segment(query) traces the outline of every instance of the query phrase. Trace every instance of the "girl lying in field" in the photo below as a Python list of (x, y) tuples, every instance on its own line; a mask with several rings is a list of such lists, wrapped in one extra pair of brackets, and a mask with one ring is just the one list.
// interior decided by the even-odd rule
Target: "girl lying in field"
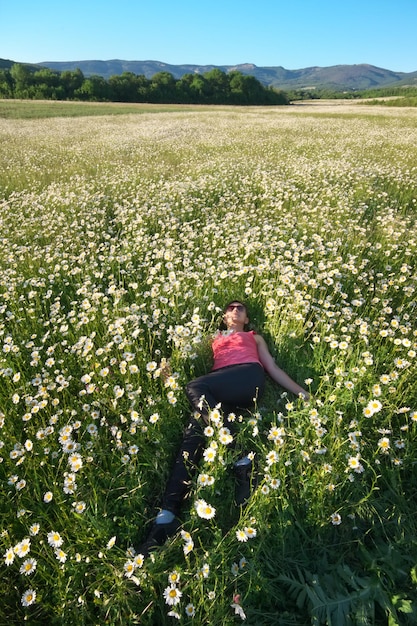
[[(246, 304), (234, 299), (224, 308), (223, 317), (225, 331), (219, 331), (212, 343), (214, 363), (211, 372), (188, 383), (184, 389), (197, 417), (192, 417), (185, 431), (181, 446), (163, 496), (161, 510), (158, 514), (147, 538), (137, 551), (145, 556), (155, 547), (164, 543), (166, 539), (177, 531), (180, 525), (178, 518), (182, 503), (189, 491), (193, 469), (196, 467), (201, 457), (204, 444), (203, 428), (209, 425), (211, 412), (220, 405), (223, 413), (231, 413), (240, 408), (249, 408), (260, 398), (264, 390), (265, 372), (277, 383), (289, 391), (308, 400), (309, 394), (283, 371), (275, 363), (262, 336), (246, 329), (249, 322)], [(236, 479), (235, 501), (240, 507), (246, 503), (250, 495), (251, 488), (252, 462), (246, 455), (235, 463), (234, 472)]]

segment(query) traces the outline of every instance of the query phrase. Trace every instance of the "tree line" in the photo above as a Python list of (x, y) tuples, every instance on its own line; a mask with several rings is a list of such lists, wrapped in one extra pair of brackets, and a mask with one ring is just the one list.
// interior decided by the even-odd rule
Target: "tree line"
[(285, 93), (263, 85), (254, 77), (234, 70), (227, 74), (216, 68), (204, 74), (187, 74), (176, 80), (171, 73), (164, 71), (157, 73), (151, 79), (129, 72), (112, 76), (107, 80), (98, 75), (84, 76), (81, 70), (56, 72), (46, 68), (34, 72), (22, 64), (15, 64), (9, 69), (0, 70), (0, 98), (63, 100), (74, 100), (100, 102), (150, 103), (264, 105), (284, 105), (290, 102)]

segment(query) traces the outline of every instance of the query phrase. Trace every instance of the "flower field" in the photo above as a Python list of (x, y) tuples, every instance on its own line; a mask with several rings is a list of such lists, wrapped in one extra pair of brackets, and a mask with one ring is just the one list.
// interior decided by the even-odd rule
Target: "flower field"
[[(417, 114), (415, 110), (343, 105), (275, 108), (195, 108), (78, 118), (0, 119), (0, 473), (0, 624), (102, 625), (237, 624), (285, 626), (410, 625), (417, 623), (417, 267)], [(222, 305), (235, 298), (248, 302), (252, 327), (264, 336), (277, 363), (313, 395), (307, 404), (270, 382), (251, 414), (215, 415), (207, 434), (207, 447), (182, 514), (180, 532), (146, 559), (137, 550), (153, 520), (190, 411), (183, 389), (188, 380), (211, 369), (209, 339), (218, 327)], [(254, 455), (259, 484), (246, 508), (236, 508), (231, 468), (241, 449)], [(238, 426), (233, 446), (226, 428), (232, 418)]]

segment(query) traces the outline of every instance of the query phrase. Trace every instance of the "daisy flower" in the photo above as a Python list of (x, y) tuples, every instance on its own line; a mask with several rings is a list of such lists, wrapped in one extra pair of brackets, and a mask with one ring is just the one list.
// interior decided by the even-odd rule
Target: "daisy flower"
[(213, 485), (215, 480), (214, 477), (204, 473), (199, 475), (197, 481), (198, 485), (203, 486), (209, 486)]
[(353, 469), (356, 473), (361, 473), (365, 470), (364, 469), (357, 456), (353, 457), (349, 457), (348, 461), (348, 465), (349, 469)]
[(379, 400), (375, 399), (372, 399), (374, 400), (370, 401), (369, 405), (374, 413), (380, 412), (382, 408), (382, 404)]
[(163, 593), (166, 604), (170, 606), (174, 606), (178, 604), (179, 603), (182, 596), (182, 592), (174, 585), (170, 585), (165, 589)]
[(251, 527), (246, 527), (245, 526), (244, 531), (246, 535), (249, 539), (256, 537), (256, 535), (257, 533), (255, 528)]
[(180, 578), (180, 573), (175, 570), (169, 574), (168, 577), (168, 581), (171, 585), (175, 585), (179, 582)]
[(221, 419), (221, 414), (218, 408), (215, 408), (210, 412), (209, 417), (210, 421), (217, 425), (220, 425)]
[(334, 525), (340, 525), (342, 521), (342, 519), (339, 513), (334, 513), (330, 516), (331, 522)]
[(233, 437), (230, 432), (230, 430), (224, 427), (219, 430), (219, 441), (224, 445), (228, 445), (233, 442)]
[(173, 610), (172, 610), (167, 613), (168, 617), (172, 617), (178, 620), (180, 620), (181, 616), (180, 615), (177, 611)]
[(191, 534), (189, 532), (182, 530), (181, 531), (181, 536), (184, 541), (188, 542), (192, 540)]
[(25, 538), (14, 547), (14, 551), (17, 556), (21, 558), (25, 557), (30, 551), (30, 540), (29, 538)]
[(285, 430), (283, 427), (278, 427), (275, 425), (270, 428), (268, 435), (268, 439), (275, 442), (275, 444), (280, 445), (284, 443)]
[(173, 392), (172, 390), (168, 392), (167, 397), (169, 404), (174, 405), (177, 403), (177, 399), (174, 394), (174, 390)]
[(382, 437), (378, 442), (378, 446), (380, 450), (381, 453), (386, 454), (387, 454), (390, 448), (390, 441), (388, 437)]
[(217, 453), (216, 449), (211, 446), (207, 448), (206, 449), (203, 454), (204, 460), (207, 462), (213, 462), (215, 458)]
[(65, 563), (67, 559), (67, 555), (62, 549), (58, 548), (59, 549), (55, 550), (55, 555), (58, 561), (62, 563)]
[(183, 551), (185, 556), (187, 556), (194, 548), (194, 543), (191, 539), (191, 541), (186, 542), (183, 547)]
[(74, 502), (72, 505), (76, 513), (81, 514), (85, 511), (86, 507), (86, 506), (85, 502), (81, 501), (79, 502)]
[(61, 536), (58, 532), (54, 531), (50, 531), (47, 536), (48, 542), (49, 545), (57, 548), (61, 546), (63, 542), (63, 540)]
[(12, 547), (11, 547), (7, 549), (4, 555), (4, 561), (6, 566), (7, 566), (11, 565), (14, 561), (15, 557), (15, 553)]
[(143, 554), (137, 554), (134, 558), (134, 563), (137, 568), (141, 568), (142, 567), (144, 562), (144, 558)]
[(272, 489), (277, 489), (279, 488), (281, 483), (280, 479), (275, 478), (271, 478), (271, 479), (269, 484)]
[(243, 530), (238, 529), (236, 532), (236, 537), (239, 542), (247, 542), (248, 538), (248, 537), (245, 531)]
[(188, 531), (181, 530), (181, 536), (185, 543), (184, 542), (183, 551), (185, 556), (186, 556), (192, 551), (194, 547), (194, 543), (192, 539), (191, 535)]
[(20, 573), (26, 576), (30, 575), (31, 574), (35, 571), (37, 566), (37, 562), (36, 559), (31, 558), (24, 561), (20, 568)]
[(198, 573), (202, 578), (208, 578), (208, 577), (210, 573), (210, 567), (208, 563), (204, 563), (202, 567), (200, 569)]
[(24, 607), (26, 607), (32, 605), (36, 600), (36, 591), (32, 589), (27, 589), (23, 594), (21, 598), (21, 602)]
[(205, 500), (201, 499), (200, 499), (195, 502), (195, 506), (198, 516), (204, 519), (211, 519), (215, 516), (216, 512), (216, 510), (212, 505), (208, 504)]
[(135, 565), (134, 561), (130, 560), (129, 560), (124, 563), (124, 575), (129, 578), (134, 574), (135, 570)]
[(268, 467), (278, 462), (279, 460), (279, 456), (277, 452), (273, 450), (274, 451), (271, 451), (267, 454), (266, 459)]
[(73, 472), (77, 472), (82, 468), (83, 464), (82, 458), (80, 454), (76, 453), (72, 453), (68, 458), (68, 464), (70, 465), (72, 473)]

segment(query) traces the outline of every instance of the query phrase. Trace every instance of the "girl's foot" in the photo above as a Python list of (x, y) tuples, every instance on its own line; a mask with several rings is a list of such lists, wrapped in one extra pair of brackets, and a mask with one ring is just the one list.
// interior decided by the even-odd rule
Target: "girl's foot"
[(170, 523), (154, 523), (147, 538), (145, 540), (137, 549), (137, 554), (142, 554), (145, 558), (149, 555), (151, 551), (159, 546), (163, 545), (166, 540), (173, 535), (174, 535), (181, 525), (178, 519), (174, 518)]

